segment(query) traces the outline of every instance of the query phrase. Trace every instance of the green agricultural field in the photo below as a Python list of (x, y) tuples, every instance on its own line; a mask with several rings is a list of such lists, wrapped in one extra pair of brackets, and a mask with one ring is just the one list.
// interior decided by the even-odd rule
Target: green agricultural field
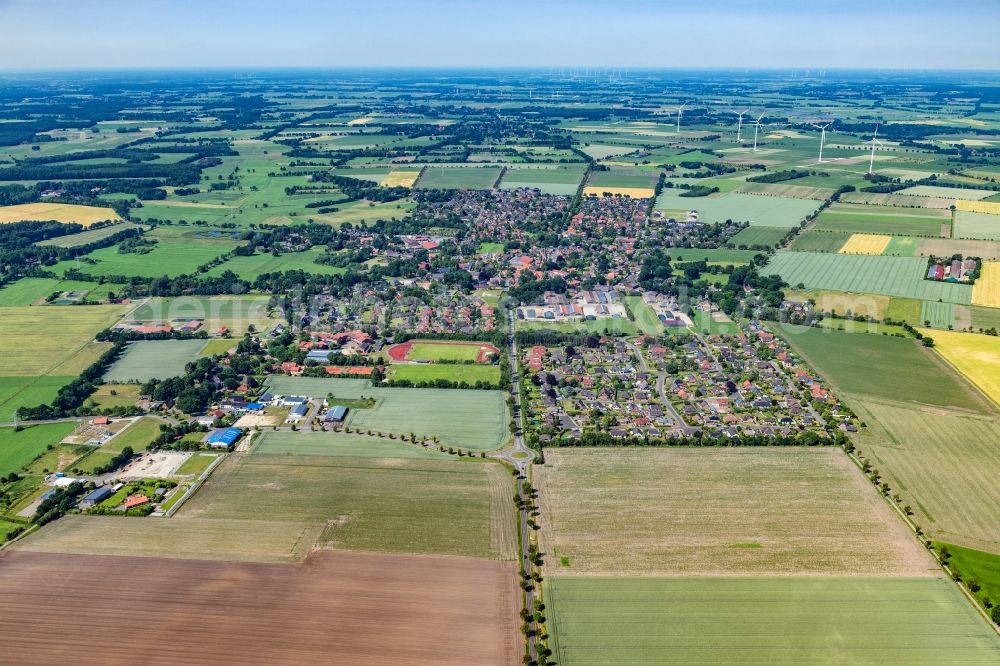
[(640, 332), (651, 335), (659, 335), (663, 333), (664, 327), (652, 308), (645, 302), (641, 296), (625, 296), (624, 301), (626, 306), (632, 314), (634, 325)]
[(228, 271), (232, 271), (244, 279), (252, 280), (266, 273), (274, 273), (292, 270), (301, 270), (312, 274), (327, 275), (344, 273), (346, 269), (339, 267), (316, 263), (315, 259), (323, 255), (325, 251), (321, 248), (312, 248), (303, 252), (284, 253), (276, 257), (271, 254), (257, 254), (249, 256), (235, 256), (219, 265), (212, 268), (205, 274), (209, 276), (219, 276)]
[(505, 189), (511, 189), (528, 187), (538, 189), (545, 194), (571, 196), (577, 192), (584, 175), (584, 167), (576, 168), (550, 168), (546, 169), (534, 168), (508, 168), (504, 174), (499, 187)]
[(187, 517), (231, 520), (302, 521), (326, 525), (318, 541), (324, 546), (353, 550), (446, 554), (507, 559), (515, 555), (514, 508), (510, 501), (512, 483), (509, 473), (496, 463), (469, 464), (456, 460), (426, 460), (391, 458), (348, 458), (325, 456), (254, 455), (230, 455), (180, 513)]
[(53, 423), (26, 427), (20, 431), (8, 427), (0, 428), (0, 476), (5, 476), (10, 473), (20, 471), (37, 457), (45, 452), (48, 446), (57, 444), (74, 429), (75, 423)]
[(763, 246), (772, 247), (776, 246), (780, 243), (787, 233), (787, 229), (779, 227), (751, 226), (739, 232), (725, 244), (733, 247), (748, 246), (746, 247)]
[(549, 575), (926, 575), (934, 563), (840, 448), (671, 448), (613, 447), (546, 450), (546, 464), (535, 469), (535, 482), (548, 520), (542, 525), (540, 550), (551, 554), (544, 565)]
[(721, 264), (744, 265), (750, 263), (754, 257), (762, 253), (757, 251), (722, 248), (718, 249), (684, 248), (668, 248), (667, 252), (673, 261), (705, 261), (711, 264)]
[(942, 225), (950, 225), (950, 215), (948, 210), (901, 208), (885, 206), (872, 206), (861, 204), (833, 204), (817, 217), (817, 229), (861, 233), (939, 237), (946, 234), (942, 234)]
[(181, 319), (200, 319), (204, 321), (202, 328), (212, 334), (224, 325), (235, 335), (242, 334), (251, 323), (258, 331), (268, 328), (277, 321), (284, 319), (279, 315), (269, 316), (269, 295), (242, 295), (240, 296), (185, 296), (173, 298), (151, 298), (127, 315), (126, 321), (147, 322), (168, 322)]
[(1000, 241), (1000, 215), (995, 215), (983, 213), (964, 211), (957, 211), (955, 215), (954, 238), (989, 240)]
[(492, 189), (501, 173), (501, 167), (449, 167), (427, 166), (414, 187), (426, 189)]
[(418, 365), (398, 364), (392, 366), (388, 378), (394, 380), (407, 380), (415, 383), (424, 382), (431, 382), (441, 379), (454, 382), (466, 382), (471, 385), (479, 381), (492, 385), (498, 385), (501, 378), (499, 366), (477, 364), (473, 365), (463, 364), (422, 364)]
[(587, 187), (613, 187), (632, 188), (653, 188), (656, 182), (657, 174), (653, 172), (648, 172), (626, 169), (610, 169), (612, 170), (591, 171), (587, 181)]
[(656, 209), (680, 215), (690, 210), (698, 210), (700, 221), (712, 223), (730, 221), (748, 221), (753, 225), (774, 227), (787, 229), (798, 225), (810, 214), (818, 209), (820, 202), (812, 200), (777, 197), (737, 193), (730, 193), (719, 196), (685, 198), (679, 196), (679, 190), (664, 190), (656, 202)]
[(101, 384), (88, 398), (84, 405), (98, 409), (111, 409), (118, 407), (134, 405), (140, 398), (141, 385), (135, 384)]
[(950, 326), (954, 325), (956, 316), (955, 312), (956, 306), (951, 303), (924, 301), (922, 305), (919, 323), (934, 328), (939, 328), (946, 329)]
[(222, 520), (174, 517), (170, 519), (126, 520), (116, 516), (69, 515), (51, 524), (15, 545), (16, 549), (37, 552), (155, 557), (208, 560), (276, 562), (299, 562), (306, 556), (316, 542), (323, 527), (320, 523), (302, 521)]
[(915, 520), (932, 538), (992, 552), (1000, 552), (1000, 515), (994, 511), (970, 511), (970, 507), (991, 507), (1000, 504), (1000, 489), (995, 482), (1000, 470), (995, 443), (1000, 440), (1000, 424), (994, 411), (980, 415), (952, 410), (933, 409), (890, 401), (848, 400), (869, 427), (853, 437), (857, 449), (877, 467), (893, 490), (901, 495), (903, 503), (911, 505)]
[(886, 256), (901, 256), (906, 257), (915, 256), (920, 245), (926, 241), (915, 238), (903, 236), (893, 236), (889, 244), (885, 249), (882, 254)]
[(853, 234), (849, 232), (832, 232), (811, 228), (797, 235), (788, 247), (789, 250), (800, 252), (837, 253), (850, 238)]
[(54, 238), (35, 243), (40, 246), (73, 247), (84, 245), (98, 241), (130, 228), (140, 228), (140, 226), (132, 222), (126, 221), (120, 223), (95, 229), (88, 229), (78, 233)]
[(991, 196), (991, 191), (985, 190), (975, 190), (953, 187), (922, 185), (913, 186), (897, 191), (896, 194), (926, 197), (936, 197), (954, 199), (979, 200)]
[(84, 294), (95, 292), (90, 298), (106, 298), (107, 289), (102, 294), (96, 283), (60, 279), (56, 278), (23, 278), (0, 289), (0, 307), (17, 307), (28, 306), (45, 299), (54, 293), (59, 292), (74, 291)]
[(899, 296), (924, 300), (969, 304), (972, 296), (972, 286), (925, 280), (926, 259), (917, 257), (898, 257), (777, 251), (761, 273), (768, 275), (779, 275), (793, 287), (801, 284), (808, 288)]
[(309, 214), (308, 217), (320, 222), (337, 227), (346, 223), (357, 224), (371, 224), (380, 219), (385, 220), (394, 220), (403, 219), (416, 205), (413, 201), (407, 199), (383, 203), (378, 203), (366, 201), (360, 201), (354, 204), (341, 206), (337, 212), (318, 215)]
[(921, 314), (923, 309), (923, 302), (915, 299), (900, 297), (890, 297), (889, 305), (884, 314), (885, 318), (895, 321), (904, 321), (912, 325), (916, 325), (922, 322)]
[(124, 313), (125, 305), (104, 306), (38, 307), (11, 307), (2, 309), (3, 323), (0, 327), (0, 376), (14, 376), (18, 377), (52, 375), (57, 376), (73, 375), (80, 372), (97, 358), (108, 345), (91, 344), (95, 334), (113, 324)]
[(183, 375), (187, 363), (197, 360), (206, 344), (206, 340), (164, 340), (132, 342), (121, 356), (105, 374), (104, 380), (108, 382), (126, 383), (131, 382), (145, 382), (151, 379), (163, 379)]
[(25, 524), (14, 522), (0, 518), (0, 544), (7, 540), (11, 533), (12, 533), (16, 530), (25, 528)]
[(831, 662), (896, 664), (991, 663), (1000, 660), (1000, 640), (950, 582), (942, 578), (674, 578), (596, 578), (548, 577), (545, 588), (555, 662), (564, 666), (654, 663), (806, 664)]
[(0, 377), (0, 421), (11, 421), (19, 408), (24, 407), (33, 407), (43, 404), (49, 404), (56, 396), (59, 389), (74, 380), (76, 376), (46, 376), (36, 377), (14, 376)]
[(970, 306), (971, 320), (971, 325), (977, 330), (994, 328), (1000, 331), (1000, 309), (975, 306)]
[(366, 380), (326, 378), (291, 377), (276, 375), (269, 377), (267, 384), (269, 390), (278, 395), (302, 395), (324, 399), (329, 393), (341, 399), (356, 399), (363, 396), (375, 398), (379, 404), (372, 410), (351, 410), (346, 423), (353, 428), (407, 435), (411, 432), (419, 436), (436, 436), (442, 444), (476, 451), (497, 449), (509, 439), (508, 423), (509, 416), (506, 404), (506, 393), (499, 391), (374, 387)]
[[(904, 401), (933, 406), (977, 410), (987, 409), (988, 405), (975, 389), (946, 365), (931, 351), (912, 339), (860, 333), (856, 334), (789, 325), (780, 325), (774, 327), (792, 346), (835, 390), (859, 396)], [(871, 368), (878, 368), (879, 372), (871, 372)]]
[(940, 551), (942, 545), (946, 546), (950, 555), (949, 566), (960, 573), (967, 587), (972, 583), (979, 584), (980, 591), (973, 593), (981, 601), (987, 598), (991, 601), (1000, 597), (1000, 555), (994, 554), (950, 544), (936, 543), (935, 547)]
[(321, 456), (356, 458), (384, 458), (458, 460), (455, 456), (441, 452), (436, 448), (429, 448), (396, 439), (392, 440), (363, 434), (336, 432), (306, 432), (276, 431), (259, 434), (253, 445), (253, 455), (270, 455)]
[(738, 334), (740, 330), (738, 326), (730, 319), (725, 315), (721, 313), (713, 313), (697, 310), (693, 319), (696, 330), (703, 333), (714, 334)]

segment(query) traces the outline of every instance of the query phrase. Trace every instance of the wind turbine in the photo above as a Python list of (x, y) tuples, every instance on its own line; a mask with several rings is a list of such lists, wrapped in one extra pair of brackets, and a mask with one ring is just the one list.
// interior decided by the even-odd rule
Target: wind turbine
[(679, 133), (680, 124), (682, 111), (688, 105), (687, 101), (677, 108), (677, 114), (676, 129), (675, 133)]
[(876, 145), (885, 145), (877, 139), (877, 135), (878, 125), (876, 125), (875, 131), (872, 138), (871, 157), (870, 161), (870, 165), (868, 173), (870, 176), (873, 172), (873, 167)]
[(737, 142), (741, 143), (742, 140), (741, 137), (742, 119), (745, 114), (749, 113), (750, 109), (749, 106), (745, 111), (738, 113), (738, 121)]
[(812, 123), (810, 124), (814, 127), (821, 130), (821, 139), (818, 158), (817, 163), (822, 163), (822, 153), (825, 141), (825, 137), (826, 129), (836, 121), (831, 119), (831, 121), (823, 125)]
[(754, 133), (753, 152), (757, 152), (757, 143), (759, 130), (761, 129), (761, 121), (764, 116), (766, 112), (764, 112), (757, 118), (754, 124)]

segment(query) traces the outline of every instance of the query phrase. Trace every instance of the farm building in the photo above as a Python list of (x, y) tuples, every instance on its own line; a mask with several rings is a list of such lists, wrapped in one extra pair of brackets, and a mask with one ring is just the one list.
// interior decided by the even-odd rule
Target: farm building
[(304, 419), (308, 411), (308, 403), (302, 403), (295, 406), (291, 409), (287, 418), (288, 421), (296, 421)]
[(265, 405), (263, 402), (252, 402), (245, 405), (245, 409), (249, 411), (260, 411), (264, 409)]
[(111, 488), (107, 486), (103, 486), (93, 490), (84, 497), (81, 501), (81, 507), (87, 507), (95, 505), (111, 496), (113, 492)]
[(281, 399), (281, 405), (283, 406), (294, 407), (308, 403), (308, 398), (304, 397), (296, 396), (286, 396)]
[(237, 442), (242, 434), (241, 428), (231, 427), (213, 431), (206, 439), (206, 443), (213, 447), (228, 448)]
[(346, 407), (339, 405), (331, 406), (324, 416), (324, 421), (331, 422), (343, 422), (348, 411)]

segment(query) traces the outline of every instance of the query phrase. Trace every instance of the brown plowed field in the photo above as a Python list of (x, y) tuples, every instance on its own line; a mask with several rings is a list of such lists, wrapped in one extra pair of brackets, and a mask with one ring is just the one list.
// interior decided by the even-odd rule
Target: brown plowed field
[(1, 661), (12, 664), (394, 664), (513, 664), (520, 661), (515, 563), (468, 559), (333, 552), (314, 553), (301, 565), (266, 564), (17, 552), (0, 553), (0, 626), (5, 627)]

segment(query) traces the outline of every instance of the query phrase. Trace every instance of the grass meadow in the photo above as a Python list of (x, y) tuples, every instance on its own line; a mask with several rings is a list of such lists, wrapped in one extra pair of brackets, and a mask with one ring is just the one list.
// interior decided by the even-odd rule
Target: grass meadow
[(139, 341), (130, 343), (125, 351), (104, 375), (104, 381), (119, 383), (145, 382), (151, 379), (163, 379), (183, 375), (186, 363), (196, 361), (206, 344), (206, 340), (167, 340)]
[(428, 165), (414, 186), (419, 188), (430, 189), (492, 189), (501, 173), (501, 167), (444, 167)]
[(481, 381), (490, 384), (498, 384), (501, 378), (500, 367), (491, 365), (445, 364), (423, 364), (417, 365), (398, 364), (391, 366), (388, 378), (396, 380), (408, 380), (415, 383), (428, 381), (432, 382), (441, 379), (454, 382), (464, 381), (471, 384)]
[(98, 357), (107, 345), (90, 344), (96, 333), (114, 323), (124, 312), (125, 307), (120, 305), (104, 306), (38, 307), (12, 307), (2, 309), (3, 324), (0, 328), (0, 348), (4, 352), (0, 359), (0, 376), (19, 376), (68, 375), (79, 373)]
[(548, 450), (545, 465), (535, 469), (542, 511), (549, 519), (542, 529), (542, 546), (549, 575), (928, 575), (934, 563), (842, 451), (834, 448), (753, 449), (710, 449), (587, 448)]
[(435, 448), (427, 448), (416, 444), (361, 434), (337, 432), (313, 432), (274, 431), (261, 433), (254, 441), (253, 450), (254, 455), (307, 456), (320, 456), (360, 458), (441, 459), (456, 460), (455, 456), (439, 451)]
[(806, 216), (818, 209), (820, 202), (812, 200), (734, 193), (730, 193), (719, 196), (699, 197), (681, 197), (678, 190), (664, 190), (657, 200), (656, 209), (676, 214), (681, 214), (693, 209), (698, 211), (700, 221), (710, 223), (723, 222), (727, 220), (740, 221), (747, 221), (754, 225), (774, 227), (788, 229), (801, 223)]
[(350, 400), (362, 397), (374, 397), (378, 402), (374, 409), (350, 410), (346, 424), (354, 428), (407, 435), (412, 432), (419, 436), (436, 436), (442, 444), (476, 451), (492, 450), (501, 447), (509, 437), (506, 394), (500, 391), (372, 387), (367, 380), (291, 377), (276, 375), (269, 377), (267, 384), (269, 390), (278, 395), (304, 395), (316, 398), (324, 398), (331, 393), (337, 398)]
[(53, 423), (29, 426), (18, 432), (13, 428), (0, 428), (0, 476), (5, 476), (10, 473), (20, 471), (37, 457), (46, 451), (47, 447), (51, 445), (55, 446), (74, 429), (75, 423)]

